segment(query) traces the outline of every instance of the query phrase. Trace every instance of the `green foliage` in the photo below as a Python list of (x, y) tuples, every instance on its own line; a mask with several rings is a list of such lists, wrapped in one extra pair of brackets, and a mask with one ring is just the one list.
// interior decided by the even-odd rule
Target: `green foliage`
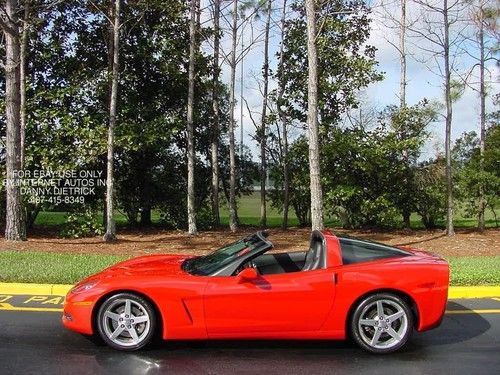
[(2, 184), (2, 186), (0, 189), (0, 222), (1, 224), (5, 223), (6, 207), (6, 193), (5, 188)]
[[(322, 131), (322, 148), (327, 148), (332, 136), (328, 131), (337, 135), (336, 125), (345, 111), (358, 104), (356, 97), (357, 92), (371, 82), (379, 80), (383, 77), (376, 71), (375, 48), (366, 44), (369, 37), (369, 23), (368, 10), (362, 1), (347, 2), (339, 0), (318, 4), (318, 37), (316, 42), (318, 50), (318, 100)], [(287, 20), (284, 32), (283, 58), (275, 74), (283, 91), (283, 97), (277, 105), (281, 108), (288, 123), (305, 123), (307, 112), (307, 65), (306, 21), (303, 0), (297, 0), (291, 5), (296, 17)], [(310, 221), (310, 204), (309, 177), (306, 165), (308, 158), (308, 146), (306, 138), (300, 137), (290, 144), (287, 160), (290, 172), (290, 202), (301, 225), (308, 225)], [(331, 198), (328, 206), (331, 212), (342, 210), (349, 215), (353, 212), (341, 205), (351, 198), (358, 187), (336, 181), (336, 186), (327, 186), (335, 174), (328, 166), (322, 168), (324, 182), (323, 187)], [(270, 193), (273, 206), (281, 210), (283, 202), (283, 169), (284, 161), (279, 137), (271, 137), (269, 144), (273, 147), (269, 154), (275, 155), (272, 174), (276, 189)], [(332, 146), (329, 151), (323, 151), (322, 164), (328, 164), (330, 155), (325, 155), (336, 148)], [(282, 120), (276, 113), (269, 115), (269, 120), (275, 123)], [(336, 146), (343, 147), (344, 143), (337, 138)], [(278, 96), (276, 90), (272, 95), (275, 101)], [(330, 206), (333, 200), (337, 201), (335, 208)]]
[(462, 96), (465, 90), (466, 86), (464, 82), (462, 80), (452, 79), (450, 82), (450, 95), (452, 102), (457, 102)]
[[(120, 82), (117, 125), (115, 131), (115, 184), (117, 207), (125, 213), (129, 225), (151, 225), (151, 210), (160, 210), (165, 224), (177, 228), (185, 226), (186, 144), (187, 71), (189, 50), (188, 20), (186, 16), (187, 4), (184, 0), (163, 1), (146, 0), (137, 2), (128, 2), (123, 8), (120, 42)], [(72, 0), (56, 3), (50, 7), (34, 7), (28, 59), (28, 111), (26, 162), (26, 169), (80, 170), (84, 169), (105, 170), (110, 80), (110, 59), (112, 55), (107, 3), (101, 0), (91, 3)], [(211, 138), (212, 110), (212, 66), (209, 55), (199, 51), (196, 57), (195, 107), (196, 150), (198, 158), (196, 169), (196, 204), (200, 209), (207, 205), (211, 178), (208, 153)], [(87, 225), (92, 215), (78, 210), (68, 216), (68, 222), (63, 231), (64, 236), (80, 236), (99, 231), (97, 226)], [(225, 137), (228, 107), (226, 88), (220, 83), (221, 155), (227, 148)], [(247, 190), (253, 176), (246, 167), (242, 166), (242, 176), (238, 182), (239, 191)], [(95, 197), (90, 203), (95, 211), (103, 208), (104, 189), (99, 189)], [(29, 207), (30, 218), (35, 222), (37, 211), (54, 208), (47, 206)], [(212, 30), (204, 29), (200, 34), (204, 39), (211, 36)], [(251, 165), (251, 156), (245, 155), (242, 165)], [(0, 79), (0, 90), (4, 89)], [(222, 165), (221, 174), (226, 172)]]
[(465, 166), (475, 155), (479, 149), (479, 139), (477, 134), (474, 130), (470, 132), (464, 132), (455, 142), (452, 151), (452, 157), (455, 163), (455, 167), (461, 168)]
[[(305, 226), (309, 225), (311, 221), (310, 202), (310, 181), (308, 169), (304, 167), (308, 157), (308, 143), (306, 137), (300, 137), (291, 145), (288, 154), (288, 161), (290, 180), (289, 202), (294, 211), (300, 226)], [(283, 178), (282, 169), (278, 166), (273, 168), (271, 176), (274, 181), (275, 188), (269, 191), (269, 194), (272, 204), (276, 209), (281, 210), (283, 206)]]
[(413, 192), (414, 196), (415, 210), (420, 216), (423, 224), (426, 229), (432, 229), (436, 227), (438, 221), (443, 219), (446, 211), (446, 194), (445, 167), (445, 160), (441, 157), (434, 160), (430, 160), (419, 164), (415, 171), (414, 180), (414, 188)]
[(397, 161), (396, 151), (390, 145), (394, 139), (391, 132), (381, 126), (371, 131), (359, 128), (349, 129), (335, 129), (330, 131), (323, 145), (322, 166), (325, 196), (325, 202), (329, 210), (343, 220), (343, 227), (380, 226), (386, 227), (395, 225), (396, 210), (389, 194), (390, 188), (394, 186), (394, 177), (398, 171), (394, 167)]
[[(344, 227), (358, 227), (375, 226), (388, 228), (397, 226), (400, 221), (397, 214), (405, 215), (409, 224), (410, 215), (417, 207), (416, 180), (417, 161), (422, 146), (427, 137), (426, 126), (434, 117), (434, 112), (425, 101), (412, 107), (408, 107), (401, 110), (395, 107), (389, 107), (381, 113), (378, 123), (372, 130), (367, 127), (337, 128), (322, 131), (321, 138), (322, 142), (321, 159), (322, 181), (326, 211), (331, 215), (338, 217)], [(288, 159), (291, 179), (290, 202), (301, 224), (307, 224), (310, 200), (308, 170), (303, 165), (308, 156), (307, 140), (301, 137), (291, 145)], [(273, 177), (276, 189), (270, 195), (275, 208), (281, 207), (283, 183), (282, 169), (279, 164), (274, 167)], [(420, 198), (428, 188), (422, 184)]]
[(67, 238), (76, 238), (89, 236), (102, 235), (104, 232), (104, 228), (102, 220), (102, 212), (98, 212), (90, 206), (84, 206), (86, 207), (81, 207), (68, 213), (65, 222), (60, 231), (59, 236)]
[(417, 207), (418, 189), (425, 189), (424, 185), (417, 186), (416, 175), (418, 167), (417, 162), (420, 156), (422, 147), (429, 136), (427, 129), (427, 125), (436, 119), (437, 107), (425, 99), (413, 106), (406, 106), (402, 108), (390, 106), (383, 112), (380, 122), (390, 129), (388, 136), (386, 147), (394, 153), (391, 158), (392, 166), (389, 173), (392, 179), (399, 182), (390, 184), (386, 187), (388, 196), (390, 201), (394, 202), (395, 207), (403, 217), (404, 225), (409, 228), (410, 223), (409, 219), (412, 212), (416, 211)]
[[(382, 79), (381, 73), (376, 72), (375, 48), (366, 44), (370, 34), (368, 10), (362, 1), (350, 1), (336, 0), (318, 4), (318, 28), (319, 32), (317, 40), (318, 58), (318, 100), (320, 117), (322, 126), (332, 126), (336, 124), (346, 109), (357, 105), (356, 93), (370, 83)], [(304, 123), (306, 119), (307, 109), (307, 85), (308, 75), (307, 63), (306, 22), (303, 0), (297, 0), (291, 5), (297, 16), (286, 21), (284, 40), (284, 54), (283, 61), (278, 68), (276, 75), (284, 89), (283, 102), (279, 103), (284, 109), (291, 121), (295, 120)]]
[[(92, 17), (89, 9), (74, 0), (50, 7), (36, 8), (35, 20), (30, 40), (28, 62), (28, 85), (26, 157), (27, 168), (32, 169), (50, 168), (55, 170), (83, 168), (96, 163), (105, 150), (105, 108), (101, 101), (106, 85), (106, 77), (102, 69), (97, 69), (97, 61), (106, 61), (106, 53), (97, 53), (97, 48), (104, 45), (101, 35), (90, 43), (86, 33), (102, 33), (98, 20), (102, 21), (103, 17)], [(89, 44), (83, 48), (81, 40), (86, 40)]]
[[(369, 12), (362, 0), (318, 2), (319, 110), (321, 129), (323, 186), (327, 211), (348, 227), (376, 226), (389, 227), (400, 225), (400, 216), (409, 224), (410, 213), (419, 212), (426, 227), (431, 228), (441, 222), (445, 202), (444, 167), (441, 158), (418, 164), (421, 149), (427, 137), (426, 126), (435, 116), (436, 108), (425, 101), (402, 109), (392, 106), (383, 111), (375, 127), (336, 128), (345, 110), (358, 106), (357, 92), (382, 77), (376, 70), (375, 49), (367, 44), (370, 30)], [(163, 227), (182, 228), (186, 226), (186, 120), (189, 42), (186, 0), (146, 0), (124, 3), (120, 39), (120, 84), (115, 149), (115, 187), (117, 208), (129, 226), (150, 225), (153, 212), (160, 217)], [(81, 170), (105, 170), (110, 78), (110, 25), (106, 15), (109, 3), (101, 0), (92, 3), (70, 0), (33, 8), (28, 62), (26, 169)], [(492, 213), (498, 204), (500, 146), (497, 111), (489, 116), (492, 124), (488, 132), (484, 157), (479, 158), (477, 136), (471, 133), (458, 140), (454, 150), (457, 190), (470, 215), (477, 215), (480, 188), (484, 190), (487, 204)], [(304, 126), (307, 110), (307, 66), (306, 23), (302, 0), (295, 0), (285, 26), (284, 59), (274, 74), (284, 89), (282, 102), (276, 104), (277, 92), (272, 93), (275, 104), (283, 110), (290, 129), (295, 125)], [(200, 50), (197, 54), (195, 89), (196, 204), (200, 228), (211, 228), (213, 224), (209, 209), (211, 172), (209, 147), (212, 139), (212, 77), (213, 63), (208, 53)], [(307, 139), (300, 136), (291, 142), (287, 161), (290, 171), (290, 202), (299, 224), (305, 226), (310, 223), (310, 202)], [(103, 205), (104, 189), (100, 186), (95, 197), (89, 197), (86, 208), (25, 204), (29, 222), (35, 222), (39, 211), (54, 209), (70, 212), (61, 235), (73, 237), (99, 234), (102, 230), (100, 215)], [(220, 158), (221, 196), (228, 195), (229, 165), (227, 133), (228, 111), (227, 87), (219, 83), (217, 87), (220, 100)], [(280, 134), (269, 134), (270, 155), (275, 189), (269, 193), (274, 207), (282, 210), (283, 163)], [(237, 155), (237, 195), (243, 197), (258, 178), (258, 168), (246, 149), (243, 156)], [(245, 0), (240, 8), (241, 13), (263, 10), (267, 2), (263, 0)], [(452, 81), (453, 96), (458, 98), (464, 86)], [(199, 33), (201, 41), (212, 36), (213, 30), (205, 28)], [(275, 111), (268, 117), (269, 125), (282, 121)], [(0, 134), (5, 134), (4, 117), (0, 104)], [(4, 81), (0, 78), (0, 93), (4, 92)], [(0, 159), (5, 159), (5, 149), (0, 149)], [(251, 214), (242, 219), (253, 224)]]
[(215, 217), (213, 216), (211, 207), (208, 203), (197, 209), (196, 216), (197, 224), (197, 228), (201, 230), (208, 230), (216, 228), (217, 224), (216, 225)]
[[(489, 209), (494, 213), (496, 208), (500, 202), (500, 125), (494, 124), (486, 131), (485, 144), (485, 152), (481, 158), (479, 147), (479, 141), (475, 132), (465, 133), (455, 142), (453, 153), (455, 164), (459, 169), (457, 174), (458, 196), (465, 205), (466, 212), (468, 215), (477, 217), (482, 210)], [(485, 201), (485, 207), (481, 207), (481, 195)]]

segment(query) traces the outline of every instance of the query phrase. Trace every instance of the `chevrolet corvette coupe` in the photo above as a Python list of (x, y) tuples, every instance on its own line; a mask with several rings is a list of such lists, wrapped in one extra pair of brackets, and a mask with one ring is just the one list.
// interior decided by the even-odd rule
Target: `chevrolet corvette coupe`
[(142, 256), (119, 263), (81, 281), (70, 290), (65, 301), (62, 320), (66, 327), (82, 334), (100, 336), (104, 342), (115, 349), (131, 351), (145, 347), (157, 336), (166, 340), (247, 339), (343, 339), (350, 337), (362, 348), (373, 353), (388, 353), (398, 350), (406, 344), (414, 329), (421, 332), (440, 325), (446, 307), (449, 276), (449, 267), (445, 260), (420, 250), (393, 247), (373, 242), (347, 237), (338, 237), (327, 231), (312, 231), (309, 251), (267, 253), (273, 247), (265, 232), (258, 232), (204, 256), (166, 255)]

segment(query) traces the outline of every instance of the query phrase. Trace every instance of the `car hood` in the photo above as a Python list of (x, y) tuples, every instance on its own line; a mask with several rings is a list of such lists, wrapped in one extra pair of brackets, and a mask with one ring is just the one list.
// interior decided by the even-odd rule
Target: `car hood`
[(101, 274), (106, 275), (126, 274), (129, 275), (135, 274), (162, 275), (175, 275), (183, 273), (181, 266), (184, 260), (192, 257), (193, 256), (181, 255), (149, 255), (134, 258), (116, 264), (106, 269)]

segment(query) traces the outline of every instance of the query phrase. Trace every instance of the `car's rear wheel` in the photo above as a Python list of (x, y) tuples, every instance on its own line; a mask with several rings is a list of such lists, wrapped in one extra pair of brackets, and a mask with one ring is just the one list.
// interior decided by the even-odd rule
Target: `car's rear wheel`
[(370, 352), (382, 354), (394, 352), (404, 346), (407, 342), (413, 330), (413, 315), (407, 303), (402, 299), (395, 295), (387, 293), (381, 293), (369, 296), (361, 301), (357, 306), (352, 316), (350, 323), (350, 331), (352, 337), (360, 347)]
[(96, 324), (99, 334), (108, 345), (119, 350), (132, 351), (140, 349), (151, 343), (155, 334), (156, 324), (156, 314), (154, 309), (150, 302), (139, 296), (131, 293), (120, 293), (108, 297), (101, 305), (96, 316)]

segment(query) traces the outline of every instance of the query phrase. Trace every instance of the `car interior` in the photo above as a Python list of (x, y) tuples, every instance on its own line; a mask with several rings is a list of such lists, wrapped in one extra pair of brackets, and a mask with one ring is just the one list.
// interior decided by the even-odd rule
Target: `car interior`
[(262, 275), (278, 274), (285, 273), (303, 271), (309, 271), (324, 268), (326, 265), (326, 252), (324, 239), (320, 232), (313, 232), (311, 239), (310, 246), (308, 251), (283, 253), (264, 254), (252, 260), (250, 265), (253, 267)]

